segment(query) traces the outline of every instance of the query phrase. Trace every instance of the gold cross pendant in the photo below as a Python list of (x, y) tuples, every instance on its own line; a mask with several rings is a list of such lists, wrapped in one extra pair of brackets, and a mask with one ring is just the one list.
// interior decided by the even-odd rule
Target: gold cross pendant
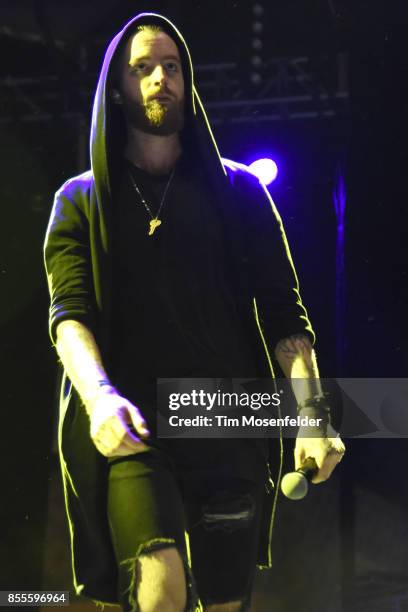
[(154, 232), (156, 228), (157, 227), (161, 224), (161, 220), (157, 219), (159, 218), (155, 218), (150, 221), (150, 226), (148, 235), (150, 236), (153, 235)]

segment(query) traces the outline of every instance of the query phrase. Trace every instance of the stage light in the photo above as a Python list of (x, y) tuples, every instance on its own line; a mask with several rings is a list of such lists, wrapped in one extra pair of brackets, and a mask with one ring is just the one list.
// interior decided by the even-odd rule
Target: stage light
[(267, 185), (271, 183), (276, 179), (278, 172), (278, 168), (276, 164), (272, 159), (268, 158), (263, 158), (255, 161), (250, 164), (249, 168), (252, 173), (257, 176), (260, 181), (264, 184)]
[(251, 57), (251, 62), (254, 67), (257, 68), (262, 66), (262, 58), (259, 56), (255, 55)]
[(252, 84), (253, 84), (257, 86), (262, 84), (262, 77), (260, 74), (256, 73), (251, 73), (250, 79)]
[(253, 13), (258, 17), (264, 14), (264, 9), (262, 5), (258, 3), (256, 4), (254, 4), (252, 8), (253, 8)]
[(255, 34), (261, 34), (263, 30), (263, 26), (262, 22), (254, 21), (252, 24), (252, 29)]
[(254, 50), (259, 52), (262, 50), (263, 46), (262, 40), (259, 38), (253, 38), (252, 41), (252, 46)]
[(252, 50), (250, 58), (251, 67), (249, 77), (250, 82), (255, 88), (259, 88), (263, 84), (264, 78), (264, 64), (262, 52), (263, 48), (264, 28), (264, 6), (259, 2), (257, 2), (252, 5), (252, 12), (253, 12), (251, 25), (252, 29), (252, 35), (251, 42)]

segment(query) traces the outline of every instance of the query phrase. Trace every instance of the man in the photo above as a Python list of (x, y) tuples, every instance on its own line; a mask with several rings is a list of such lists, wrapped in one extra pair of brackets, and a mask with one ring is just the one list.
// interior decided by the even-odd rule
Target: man
[[(112, 40), (106, 54), (95, 97), (91, 134), (92, 170), (70, 180), (57, 192), (45, 242), (45, 261), (51, 296), (50, 333), (64, 368), (61, 396), (60, 454), (71, 535), (75, 591), (104, 603), (121, 602), (124, 609), (146, 612), (194, 610), (201, 605), (210, 612), (248, 610), (255, 566), (270, 566), (270, 541), (267, 536), (271, 519), (268, 449), (264, 440), (159, 439), (156, 434), (155, 380), (159, 377), (273, 377), (270, 347), (287, 377), (311, 380), (295, 392), (304, 409), (323, 415), (321, 391), (312, 380), (319, 377), (313, 347), (314, 335), (299, 296), (297, 281), (281, 222), (264, 187), (241, 165), (221, 159), (194, 84), (191, 60), (184, 38), (171, 22), (156, 14), (140, 14)], [(345, 450), (339, 438), (328, 438), (327, 417), (318, 437), (298, 438), (295, 455), (297, 468), (307, 457), (314, 457), (319, 468), (313, 482), (326, 480)]]

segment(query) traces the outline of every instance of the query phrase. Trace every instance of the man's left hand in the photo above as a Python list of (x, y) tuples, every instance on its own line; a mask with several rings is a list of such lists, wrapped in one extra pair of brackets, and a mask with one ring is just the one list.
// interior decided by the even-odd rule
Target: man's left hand
[(315, 484), (326, 481), (330, 476), (336, 466), (341, 460), (345, 452), (345, 447), (340, 437), (332, 427), (328, 425), (327, 430), (319, 437), (302, 437), (302, 432), (300, 428), (296, 441), (295, 450), (295, 469), (300, 468), (303, 462), (309, 457), (314, 459), (319, 469), (317, 473), (311, 482)]

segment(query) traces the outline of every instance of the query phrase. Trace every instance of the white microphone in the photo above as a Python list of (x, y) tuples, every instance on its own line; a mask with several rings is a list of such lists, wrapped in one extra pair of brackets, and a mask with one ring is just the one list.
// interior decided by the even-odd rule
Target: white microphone
[(301, 467), (294, 472), (287, 473), (282, 479), (281, 484), (281, 490), (285, 496), (292, 500), (299, 500), (304, 498), (308, 491), (308, 482), (311, 481), (318, 471), (318, 466), (313, 458), (309, 457), (302, 463)]

